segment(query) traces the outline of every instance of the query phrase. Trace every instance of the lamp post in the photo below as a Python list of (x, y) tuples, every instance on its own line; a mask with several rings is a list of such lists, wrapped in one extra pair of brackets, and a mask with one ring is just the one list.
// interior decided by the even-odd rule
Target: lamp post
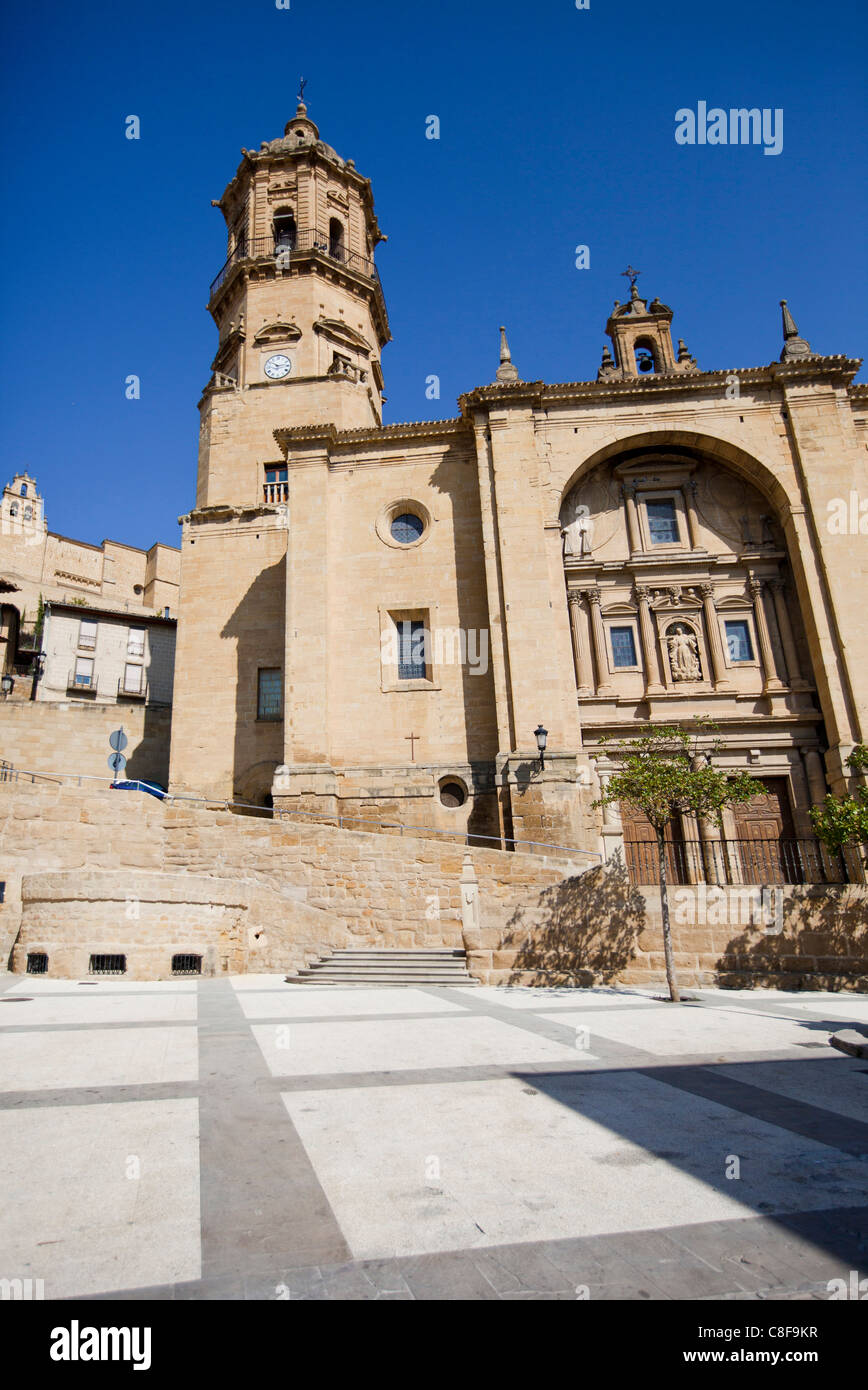
[(548, 732), (540, 723), (534, 732), (540, 757), (540, 765), (541, 771), (544, 767), (544, 757), (547, 740)]
[(44, 671), (47, 655), (43, 650), (33, 658), (33, 675), (30, 696), (30, 701), (35, 701), (38, 684), (41, 677)]

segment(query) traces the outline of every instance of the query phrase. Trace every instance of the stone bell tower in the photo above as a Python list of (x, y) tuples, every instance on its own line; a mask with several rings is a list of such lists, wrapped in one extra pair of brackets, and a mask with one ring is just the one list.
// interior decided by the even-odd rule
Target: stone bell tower
[(382, 406), (381, 350), (390, 337), (386, 308), (373, 257), (380, 233), (369, 180), (321, 139), (301, 97), (282, 137), (262, 143), (258, 151), (244, 150), (236, 175), (215, 205), (223, 212), (228, 232), (227, 258), (211, 284), (208, 307), (220, 334), (210, 376), (201, 397), (196, 504), (182, 520), (181, 613), (177, 640), (170, 779), (174, 789), (259, 801), (271, 785), (273, 768), (285, 760), (283, 724), (287, 572), (303, 566), (304, 548), (323, 516), (323, 489), (311, 500), (315, 523), (309, 525), (298, 497), (290, 533), (290, 469), (274, 438), (275, 429), (348, 430), (380, 427)]
[(695, 359), (691, 356), (683, 341), (679, 340), (677, 353), (673, 350), (671, 335), (672, 309), (655, 297), (650, 303), (642, 298), (635, 283), (638, 273), (631, 268), (624, 272), (631, 280), (630, 300), (623, 305), (617, 300), (606, 325), (606, 332), (613, 344), (614, 358), (608, 346), (604, 348), (601, 366), (598, 371), (598, 380), (636, 378), (643, 374), (691, 373), (698, 370)]
[(228, 228), (227, 260), (211, 284), (208, 307), (220, 335), (211, 376), (200, 403), (201, 429), (197, 506), (252, 505), (262, 502), (270, 464), (275, 462), (274, 428), (294, 425), (333, 424), (339, 429), (372, 427), (382, 422), (383, 379), (379, 356), (390, 336), (385, 302), (374, 262), (375, 247), (384, 237), (377, 224), (370, 181), (322, 141), (302, 99), (280, 138), (263, 142), (258, 151), (245, 150), (234, 178), (214, 205), (222, 211)]

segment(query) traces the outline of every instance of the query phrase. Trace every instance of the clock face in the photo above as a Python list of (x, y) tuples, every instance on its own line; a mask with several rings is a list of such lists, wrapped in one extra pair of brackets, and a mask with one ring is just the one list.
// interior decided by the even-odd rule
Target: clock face
[(289, 375), (292, 369), (292, 363), (290, 358), (283, 354), (275, 354), (268, 358), (264, 365), (265, 374), (271, 379), (281, 379)]

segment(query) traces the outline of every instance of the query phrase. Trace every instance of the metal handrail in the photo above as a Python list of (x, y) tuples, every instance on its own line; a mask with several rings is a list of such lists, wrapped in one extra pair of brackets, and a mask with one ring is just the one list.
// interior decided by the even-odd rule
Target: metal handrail
[[(437, 835), (458, 837), (466, 841), (484, 840), (491, 841), (497, 846), (532, 846), (572, 855), (581, 854), (593, 860), (603, 860), (600, 852), (548, 842), (525, 840), (504, 836), (486, 836), (473, 831), (444, 830), (395, 822), (381, 822), (362, 817), (308, 812), (293, 808), (274, 808), (216, 797), (201, 797), (166, 792), (164, 804), (184, 802), (213, 807), (220, 806), (227, 810), (238, 808), (254, 811), (278, 820), (288, 816), (300, 816), (305, 818), (338, 822), (337, 828), (342, 829), (345, 822), (351, 821), (366, 827), (420, 832), (424, 836)], [(66, 778), (80, 785), (89, 780), (110, 785), (117, 779), (87, 774), (75, 774), (18, 769), (9, 764), (4, 770), (0, 763), (0, 780), (17, 780), (21, 777)]]
[(141, 699), (148, 700), (149, 683), (146, 681), (142, 681), (137, 689), (130, 688), (125, 683), (125, 677), (119, 677), (118, 682), (118, 698), (125, 696)]
[(292, 237), (269, 235), (242, 239), (235, 247), (211, 284), (209, 298), (213, 296), (221, 287), (233, 265), (247, 260), (262, 259), (274, 260), (285, 254), (290, 258), (312, 252), (324, 255), (328, 259), (346, 266), (369, 279), (379, 281), (378, 272), (373, 261), (347, 249), (345, 245), (330, 238), (329, 234), (314, 228), (303, 228), (297, 230)]
[[(722, 886), (734, 886), (747, 883), (788, 883), (792, 884), (839, 883), (848, 881), (849, 873), (846, 857), (840, 853), (833, 854), (816, 838), (775, 836), (774, 838), (726, 837), (706, 840), (682, 838), (665, 841), (667, 876), (671, 883), (683, 886), (700, 883)], [(658, 843), (656, 838), (647, 837), (625, 840), (624, 849), (627, 868), (632, 881), (638, 884), (655, 884), (658, 880)]]
[(69, 673), (67, 684), (67, 692), (75, 690), (84, 691), (91, 693), (97, 693), (98, 689), (98, 678), (94, 676), (85, 681), (77, 679), (74, 667)]

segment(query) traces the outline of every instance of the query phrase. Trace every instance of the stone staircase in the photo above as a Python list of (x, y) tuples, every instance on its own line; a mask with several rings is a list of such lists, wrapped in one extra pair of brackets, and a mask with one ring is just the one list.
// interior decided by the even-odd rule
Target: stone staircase
[(465, 950), (447, 948), (425, 949), (363, 949), (345, 948), (285, 978), (288, 983), (351, 986), (397, 986), (430, 985), (470, 987), (480, 983), (467, 972)]

